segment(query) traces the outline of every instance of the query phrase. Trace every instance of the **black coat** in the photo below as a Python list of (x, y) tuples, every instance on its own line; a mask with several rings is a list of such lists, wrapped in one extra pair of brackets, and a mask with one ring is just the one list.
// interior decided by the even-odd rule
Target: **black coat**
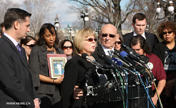
[[(151, 49), (152, 50), (155, 44), (159, 42), (157, 36), (156, 35), (151, 33), (145, 32), (145, 35), (147, 42)], [(135, 32), (133, 32), (123, 35), (124, 44), (130, 46), (130, 40), (133, 36), (133, 33)]]
[[(73, 94), (75, 85), (78, 85), (79, 87), (79, 88), (83, 89), (85, 85), (86, 77), (85, 78), (85, 73), (91, 69), (92, 69), (93, 76), (90, 79), (88, 84), (95, 85), (98, 80), (97, 74), (94, 74), (97, 72), (93, 72), (95, 67), (89, 62), (84, 59), (80, 56), (79, 55), (75, 55), (74, 57), (67, 62), (65, 66), (65, 70), (64, 79), (61, 86), (61, 92), (62, 102), (63, 108), (80, 108), (82, 105), (83, 101), (83, 97), (79, 97), (81, 98), (79, 100), (75, 100), (73, 97)], [(91, 80), (92, 79), (94, 80)]]
[[(26, 105), (22, 107), (29, 108), (34, 108), (34, 105), (33, 100), (38, 97), (36, 91), (35, 91), (33, 86), (32, 79), (25, 55), (26, 55), (24, 49), (22, 48), (23, 57), (22, 57), (17, 49), (10, 39), (9, 40), (6, 36), (2, 35), (2, 36), (0, 39), (0, 108), (9, 108), (9, 106), (5, 103), (8, 102), (30, 102), (31, 105)], [(16, 105), (12, 108), (17, 108), (21, 107), (18, 105)]]
[(166, 45), (164, 42), (159, 42), (161, 43), (157, 43), (154, 47), (153, 50), (153, 54), (157, 55), (161, 60), (164, 66), (165, 53)]

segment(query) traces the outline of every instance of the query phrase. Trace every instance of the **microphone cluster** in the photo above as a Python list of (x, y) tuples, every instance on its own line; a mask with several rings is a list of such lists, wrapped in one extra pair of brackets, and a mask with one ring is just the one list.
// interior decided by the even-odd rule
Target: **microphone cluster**
[[(118, 71), (121, 74), (125, 74), (123, 73), (128, 72), (128, 74), (137, 76), (139, 74), (140, 76), (145, 78), (149, 80), (151, 83), (156, 80), (151, 71), (148, 67), (147, 64), (149, 60), (149, 58), (145, 56), (142, 56), (135, 52), (134, 50), (123, 44), (122, 43), (122, 47), (126, 50), (121, 52), (117, 50), (114, 50), (114, 54), (111, 59), (111, 57), (106, 55), (102, 52), (100, 52), (98, 53), (98, 57), (104, 59), (106, 61), (107, 65), (103, 65), (99, 63), (94, 59), (91, 59), (87, 54), (83, 53), (82, 56), (83, 58), (88, 60), (99, 69), (104, 70), (107, 74), (109, 73), (106, 71), (114, 70)], [(113, 74), (112, 72), (109, 74)]]
[[(90, 90), (97, 91), (98, 91), (98, 88), (103, 87), (105, 87), (108, 83), (108, 88), (110, 91), (108, 92), (106, 92), (111, 94), (111, 95), (110, 99), (107, 99), (113, 101), (113, 100), (117, 100), (121, 98), (123, 101), (126, 97), (126, 102), (128, 102), (128, 97), (129, 99), (131, 95), (128, 95), (128, 88), (131, 87), (135, 86), (137, 87), (142, 85), (145, 88), (143, 88), (146, 92), (148, 96), (149, 97), (150, 97), (148, 91), (145, 89), (147, 88), (156, 80), (151, 71), (148, 67), (147, 64), (149, 60), (149, 58), (145, 56), (142, 56), (135, 52), (134, 50), (123, 44), (122, 45), (123, 49), (125, 49), (125, 51), (122, 51), (114, 50), (114, 54), (112, 57), (105, 55), (103, 51), (98, 53), (98, 57), (102, 59), (107, 63), (105, 64), (107, 65), (98, 63), (95, 59), (90, 58), (87, 54), (83, 53), (82, 56), (85, 59), (91, 62), (96, 68), (101, 70), (105, 72), (101, 73), (98, 74), (106, 74), (108, 77), (108, 80), (104, 85), (100, 86), (92, 87), (94, 88)], [(92, 73), (90, 72), (94, 72), (95, 68), (90, 68), (90, 71), (86, 72), (85, 75), (89, 79)], [(92, 96), (96, 95), (96, 93), (93, 94), (93, 92), (92, 92)], [(151, 97), (150, 99), (150, 100), (152, 104)], [(109, 78), (109, 75), (110, 76), (112, 77)], [(126, 90), (124, 93), (124, 89)], [(120, 94), (120, 96), (118, 95), (116, 94)], [(86, 87), (89, 88), (89, 86)], [(109, 86), (111, 85), (112, 87)]]

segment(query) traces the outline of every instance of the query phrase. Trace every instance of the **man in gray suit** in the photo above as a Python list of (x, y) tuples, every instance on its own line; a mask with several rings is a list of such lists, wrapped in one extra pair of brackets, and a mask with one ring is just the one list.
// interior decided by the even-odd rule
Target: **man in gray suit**
[(134, 29), (134, 31), (130, 33), (123, 35), (124, 43), (125, 44), (129, 46), (130, 39), (134, 36), (141, 35), (145, 38), (143, 39), (146, 39), (148, 44), (151, 49), (152, 50), (155, 44), (159, 42), (157, 36), (154, 34), (146, 32), (145, 31), (147, 25), (146, 16), (142, 13), (138, 13), (134, 15), (132, 21), (132, 25)]
[(26, 55), (24, 50), (18, 43), (20, 39), (24, 39), (27, 35), (27, 32), (31, 31), (30, 30), (29, 28), (30, 24), (29, 17), (30, 19), (31, 14), (21, 9), (17, 8), (12, 8), (8, 9), (4, 17), (4, 25), (6, 30), (5, 32), (0, 39), (0, 108), (40, 108), (39, 103), (38, 95), (34, 89), (32, 80), (28, 65), (26, 59)]

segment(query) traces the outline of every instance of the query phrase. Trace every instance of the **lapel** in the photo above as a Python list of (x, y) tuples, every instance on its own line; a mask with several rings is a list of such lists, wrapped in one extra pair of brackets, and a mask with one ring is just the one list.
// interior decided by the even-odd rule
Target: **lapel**
[(41, 45), (43, 46), (40, 46), (41, 50), (40, 56), (42, 57), (40, 58), (47, 62), (47, 47), (45, 45)]
[(133, 36), (134, 31), (132, 32), (131, 32), (128, 38), (128, 45), (130, 42), (130, 40)]
[[(27, 62), (25, 59), (25, 57), (23, 58), (20, 53), (17, 49), (15, 45), (11, 42), (11, 40), (7, 38), (7, 37), (3, 35), (2, 38), (3, 39), (6, 41), (7, 41), (7, 44), (8, 42), (11, 47), (17, 54), (22, 63), (29, 72), (30, 72), (29, 69)], [(24, 54), (24, 56), (25, 56), (25, 55)]]
[(103, 52), (104, 55), (105, 53), (101, 45), (102, 44), (98, 45), (97, 50), (97, 54), (99, 52)]
[(148, 43), (150, 43), (151, 39), (150, 41), (150, 36), (148, 36), (148, 35), (145, 31), (145, 36)]
[(104, 59), (101, 58), (97, 55), (100, 53), (105, 55), (105, 53), (101, 45), (101, 44), (97, 46), (96, 49), (96, 50), (93, 55), (95, 57), (96, 61), (100, 63), (101, 64), (105, 64), (105, 63)]

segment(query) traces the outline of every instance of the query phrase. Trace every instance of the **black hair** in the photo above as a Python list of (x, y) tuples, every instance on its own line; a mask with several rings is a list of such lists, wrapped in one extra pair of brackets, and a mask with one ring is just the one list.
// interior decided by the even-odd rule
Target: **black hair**
[(23, 21), (21, 22), (25, 21), (26, 17), (30, 17), (32, 15), (26, 11), (19, 8), (9, 8), (5, 14), (4, 19), (4, 25), (6, 30), (10, 29), (15, 21), (20, 21), (18, 22)]
[(150, 55), (151, 53), (151, 49), (148, 45), (146, 40), (140, 35), (136, 35), (138, 36), (133, 36), (130, 40), (130, 47), (138, 44), (139, 43), (140, 43), (140, 47), (144, 50), (144, 52)]
[(21, 39), (21, 46), (22, 44), (26, 45), (29, 41), (34, 40), (35, 40), (35, 38), (31, 36), (27, 35), (25, 39)]
[(72, 41), (68, 39), (65, 39), (61, 42), (60, 47), (63, 51), (63, 47), (65, 43), (66, 42), (70, 42), (72, 46), (73, 52), (72, 51), (72, 56), (75, 55), (74, 46)]
[(134, 15), (132, 21), (135, 25), (136, 21), (136, 19), (141, 20), (147, 19), (146, 18), (146, 16), (142, 13), (138, 13)]
[[(55, 34), (56, 35), (56, 39), (54, 44), (54, 48), (55, 46), (56, 48), (59, 43), (59, 40), (57, 36), (57, 33), (53, 24), (49, 23), (44, 23), (40, 29), (39, 34), (39, 38), (37, 42), (37, 46), (38, 44), (40, 46), (45, 44), (45, 41), (42, 37), (44, 36), (46, 28), (52, 35)], [(53, 31), (54, 28), (54, 33)], [(52, 30), (52, 28), (53, 28), (53, 29)]]
[(3, 34), (3, 31), (2, 30), (4, 26), (4, 23), (1, 23), (0, 26), (0, 34)]

